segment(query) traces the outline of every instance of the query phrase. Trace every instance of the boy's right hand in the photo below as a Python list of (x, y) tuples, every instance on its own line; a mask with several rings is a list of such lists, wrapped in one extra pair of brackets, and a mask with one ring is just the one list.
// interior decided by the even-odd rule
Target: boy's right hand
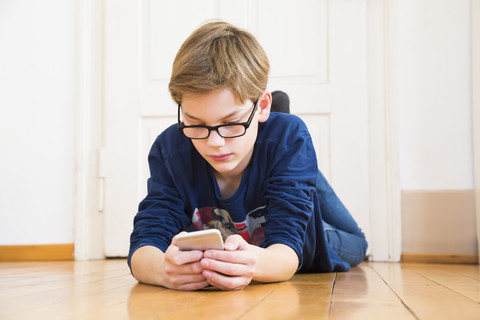
[(163, 275), (163, 285), (166, 287), (179, 290), (197, 290), (209, 286), (209, 284), (202, 273), (203, 269), (199, 261), (203, 258), (203, 252), (198, 250), (186, 251), (182, 251), (175, 245), (175, 236), (171, 244), (166, 251), (164, 255), (163, 265), (161, 267)]
[(136, 250), (132, 257), (131, 264), (133, 274), (136, 279), (141, 282), (154, 285), (158, 285), (177, 290), (198, 290), (210, 286), (202, 273), (203, 269), (199, 261), (203, 258), (203, 252), (198, 250), (186, 251), (181, 251), (175, 244), (175, 237), (170, 245), (167, 249), (165, 253), (153, 246), (145, 246)]

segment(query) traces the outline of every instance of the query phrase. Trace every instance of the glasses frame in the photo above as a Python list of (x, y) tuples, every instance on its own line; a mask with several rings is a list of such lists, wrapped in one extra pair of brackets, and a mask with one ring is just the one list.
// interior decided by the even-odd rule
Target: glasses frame
[[(246, 131), (249, 127), (252, 121), (254, 115), (257, 108), (257, 104), (259, 99), (257, 99), (254, 103), (253, 109), (247, 121), (239, 123), (232, 123), (214, 126), (195, 125), (189, 126), (184, 125), (180, 120), (180, 114), (181, 104), (178, 104), (178, 122), (177, 127), (179, 131), (183, 133), (186, 137), (190, 139), (199, 140), (208, 139), (212, 130), (215, 130), (220, 137), (225, 138), (235, 138), (240, 137), (246, 134)], [(243, 133), (239, 135), (233, 136), (225, 137), (220, 133), (218, 129), (222, 127), (227, 127), (230, 126), (243, 126), (245, 129)], [(208, 129), (208, 135), (203, 138), (191, 138), (186, 135), (183, 130), (187, 128), (204, 128)]]

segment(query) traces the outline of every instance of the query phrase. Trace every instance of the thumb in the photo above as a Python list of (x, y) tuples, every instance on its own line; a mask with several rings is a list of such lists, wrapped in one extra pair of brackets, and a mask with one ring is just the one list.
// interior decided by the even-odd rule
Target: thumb
[(240, 250), (244, 249), (245, 245), (248, 245), (246, 241), (239, 235), (232, 235), (228, 237), (227, 238), (225, 241), (224, 247), (226, 251), (233, 251)]
[(175, 246), (176, 246), (176, 237), (179, 235), (187, 233), (186, 231), (183, 231), (177, 234), (177, 235), (173, 237), (171, 244)]

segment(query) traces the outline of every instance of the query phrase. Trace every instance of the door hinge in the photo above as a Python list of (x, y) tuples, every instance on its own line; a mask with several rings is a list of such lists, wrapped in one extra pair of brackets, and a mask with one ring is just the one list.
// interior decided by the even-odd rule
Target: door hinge
[(98, 162), (97, 174), (98, 184), (98, 212), (103, 213), (104, 209), (105, 193), (105, 181), (107, 173), (106, 174), (107, 159), (106, 154), (107, 152), (105, 147), (102, 147), (97, 150)]

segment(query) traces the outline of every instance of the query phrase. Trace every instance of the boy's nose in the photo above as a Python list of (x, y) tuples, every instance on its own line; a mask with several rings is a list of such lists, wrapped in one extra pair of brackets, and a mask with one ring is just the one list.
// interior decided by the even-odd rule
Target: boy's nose
[(223, 146), (225, 143), (225, 139), (219, 135), (219, 134), (216, 130), (212, 130), (210, 133), (209, 137), (207, 139), (207, 144), (210, 146), (216, 146), (214, 147)]

